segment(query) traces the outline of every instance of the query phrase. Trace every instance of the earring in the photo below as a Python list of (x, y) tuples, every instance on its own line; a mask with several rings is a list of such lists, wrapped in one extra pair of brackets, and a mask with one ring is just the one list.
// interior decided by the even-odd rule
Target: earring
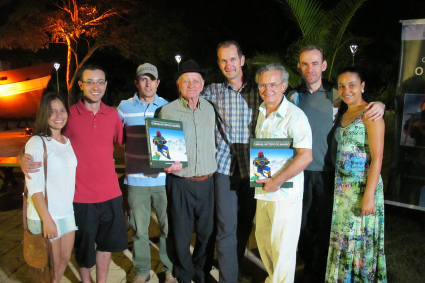
[(361, 92), (364, 93), (364, 89), (363, 88)]

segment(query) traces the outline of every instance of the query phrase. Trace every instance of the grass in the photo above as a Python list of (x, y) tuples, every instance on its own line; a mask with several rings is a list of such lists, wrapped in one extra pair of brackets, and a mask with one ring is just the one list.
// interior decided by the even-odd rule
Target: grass
[[(390, 205), (386, 205), (385, 220), (385, 247), (387, 268), (388, 282), (395, 283), (408, 283), (425, 282), (425, 212)], [(391, 157), (393, 147), (394, 129), (394, 112), (387, 111), (385, 118), (386, 127), (384, 155), (383, 164), (381, 173), (384, 181), (384, 187), (386, 188), (388, 180)]]
[(396, 283), (401, 282), (425, 282), (425, 220), (423, 212), (404, 208), (391, 206), (387, 205), (385, 218), (385, 247), (387, 268), (388, 282)]

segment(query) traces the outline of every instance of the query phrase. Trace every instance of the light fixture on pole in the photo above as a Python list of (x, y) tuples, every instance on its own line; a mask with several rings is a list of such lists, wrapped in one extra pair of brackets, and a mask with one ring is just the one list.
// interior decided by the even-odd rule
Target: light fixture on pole
[(175, 58), (178, 64), (178, 72), (179, 70), (179, 63), (181, 62), (181, 58), (183, 58), (179, 55), (176, 55)]
[(54, 63), (54, 68), (56, 69), (57, 77), (57, 89), (59, 95), (59, 91), (58, 76), (58, 70), (60, 66), (60, 64), (58, 63)]
[(353, 55), (353, 61), (352, 65), (354, 66), (354, 61), (355, 53), (357, 52), (358, 46), (359, 45), (350, 45), (350, 49)]

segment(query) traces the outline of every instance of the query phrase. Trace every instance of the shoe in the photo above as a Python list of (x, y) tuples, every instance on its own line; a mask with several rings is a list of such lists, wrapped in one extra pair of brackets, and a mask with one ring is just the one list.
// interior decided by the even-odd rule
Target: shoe
[(174, 276), (170, 273), (168, 273), (167, 275), (166, 273), (165, 282), (166, 283), (178, 283), (177, 279), (173, 277)]
[(132, 283), (144, 283), (148, 282), (151, 278), (151, 276), (150, 275), (146, 276), (136, 275), (133, 280)]
[(251, 276), (244, 274), (239, 273), (238, 276), (238, 283), (252, 283), (253, 281)]

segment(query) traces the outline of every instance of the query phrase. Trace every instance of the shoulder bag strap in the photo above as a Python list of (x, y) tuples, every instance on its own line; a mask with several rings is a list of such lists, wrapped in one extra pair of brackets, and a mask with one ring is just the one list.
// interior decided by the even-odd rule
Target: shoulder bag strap
[[(24, 188), (23, 199), (23, 226), (24, 230), (27, 230), (28, 229), (27, 218), (27, 214), (28, 194), (28, 190), (26, 184)], [(40, 137), (43, 143), (44, 152), (43, 157), (44, 160), (43, 164), (45, 176), (45, 196), (46, 204), (48, 207), (47, 188), (47, 150), (44, 139), (41, 137)]]
[(45, 142), (43, 138), (41, 136), (41, 138), (43, 142), (44, 152), (43, 156), (44, 160), (43, 164), (44, 164), (45, 182), (45, 197), (47, 208), (48, 206), (48, 202), (47, 185), (47, 150)]
[[(231, 145), (223, 128), (222, 125), (224, 122), (222, 118), (219, 113), (219, 111), (217, 108), (216, 104), (208, 100), (205, 101), (208, 101), (210, 103), (214, 110), (215, 114), (215, 120), (217, 128), (220, 134), (225, 142), (228, 146), (232, 146)], [(216, 146), (217, 148), (217, 143)]]

